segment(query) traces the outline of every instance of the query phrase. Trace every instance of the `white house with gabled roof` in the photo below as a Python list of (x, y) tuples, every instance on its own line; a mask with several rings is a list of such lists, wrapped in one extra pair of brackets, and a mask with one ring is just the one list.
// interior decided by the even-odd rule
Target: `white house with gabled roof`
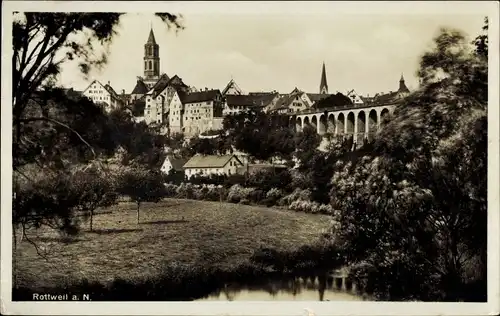
[(95, 80), (83, 91), (83, 95), (91, 100), (96, 104), (103, 105), (105, 110), (108, 112), (115, 109), (120, 106), (123, 105), (123, 101), (120, 97), (111, 86), (109, 80), (106, 85), (102, 84), (99, 80)]
[(197, 175), (202, 176), (209, 176), (214, 174), (221, 175), (226, 175), (228, 176), (237, 173), (238, 169), (242, 167), (243, 163), (238, 159), (236, 155), (199, 155), (199, 154), (190, 158), (183, 167), (185, 172), (185, 174), (188, 179), (192, 177)]

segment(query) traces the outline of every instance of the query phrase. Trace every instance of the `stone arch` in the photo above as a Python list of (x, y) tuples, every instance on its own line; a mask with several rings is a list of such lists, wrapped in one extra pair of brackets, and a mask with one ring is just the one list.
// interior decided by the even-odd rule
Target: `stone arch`
[(319, 124), (318, 133), (321, 135), (325, 134), (327, 131), (327, 126), (328, 122), (327, 121), (326, 114), (321, 114), (319, 118)]
[(366, 130), (366, 115), (364, 111), (359, 111), (357, 117), (357, 134), (355, 138), (356, 139), (358, 144), (362, 144), (364, 141)]
[(335, 120), (335, 115), (332, 113), (331, 112), (328, 116), (327, 123), (327, 133), (332, 134), (332, 135), (335, 134), (335, 125), (336, 127)]
[(303, 128), (307, 127), (305, 126), (309, 126), (311, 125), (309, 117), (305, 116), (303, 120)]
[(343, 135), (345, 132), (345, 117), (344, 113), (340, 113), (337, 118), (337, 135)]
[(303, 121), (301, 117), (297, 117), (296, 120), (296, 125), (295, 125), (297, 133), (298, 132), (302, 132), (303, 128)]
[(369, 112), (368, 119), (368, 140), (371, 141), (376, 133), (378, 129), (378, 120), (377, 111), (374, 109), (373, 109)]
[(311, 119), (311, 124), (313, 128), (317, 131), (318, 129), (318, 120), (316, 116), (314, 114)]
[(385, 125), (387, 120), (390, 113), (389, 109), (387, 108), (383, 108), (380, 114), (380, 126), (384, 126)]
[(346, 122), (346, 132), (348, 135), (349, 136), (354, 136), (355, 118), (355, 116), (353, 112), (349, 112), (347, 116)]

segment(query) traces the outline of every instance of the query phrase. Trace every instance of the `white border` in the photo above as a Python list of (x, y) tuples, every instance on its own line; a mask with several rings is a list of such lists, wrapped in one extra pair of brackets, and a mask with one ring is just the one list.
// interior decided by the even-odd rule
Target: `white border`
[[(305, 309), (309, 309), (317, 315), (494, 315), (499, 313), (499, 200), (499, 106), (499, 15), (499, 4), (495, 1), (476, 1), (460, 2), (456, 1), (402, 2), (265, 2), (184, 2), (180, 1), (166, 2), (100, 2), (94, 1), (90, 2), (3, 1), (2, 6), (2, 99), (1, 116), (1, 199), (2, 203), (1, 222), (1, 314), (41, 315), (60, 314), (70, 315), (91, 314), (116, 315), (120, 314), (139, 315), (143, 314), (160, 315), (290, 315), (304, 315)], [(12, 246), (11, 237), (12, 177), (11, 124), (12, 120), (10, 107), (5, 105), (11, 103), (11, 81), (5, 78), (11, 78), (11, 53), (12, 11), (118, 11), (124, 12), (166, 12), (190, 14), (232, 14), (236, 13), (251, 14), (325, 14), (325, 12), (340, 14), (479, 14), (489, 15), (489, 90), (488, 125), (488, 297), (488, 303), (413, 303), (363, 302), (251, 302), (247, 303), (235, 302), (115, 302), (111, 303), (101, 302), (11, 302), (11, 271)]]

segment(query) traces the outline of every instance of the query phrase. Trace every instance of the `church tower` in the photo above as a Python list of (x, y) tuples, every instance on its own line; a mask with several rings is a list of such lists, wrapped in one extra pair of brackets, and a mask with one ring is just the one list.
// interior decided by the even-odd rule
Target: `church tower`
[(327, 83), (326, 74), (325, 64), (323, 61), (322, 76), (321, 74), (320, 90), (320, 94), (328, 94), (328, 87)]
[(398, 92), (404, 93), (408, 93), (410, 92), (405, 83), (405, 80), (402, 73), (401, 76), (399, 83), (399, 87)]
[(150, 86), (155, 83), (159, 79), (160, 75), (160, 66), (159, 49), (159, 45), (156, 43), (154, 34), (151, 28), (148, 39), (144, 47), (145, 48), (144, 55), (144, 82)]

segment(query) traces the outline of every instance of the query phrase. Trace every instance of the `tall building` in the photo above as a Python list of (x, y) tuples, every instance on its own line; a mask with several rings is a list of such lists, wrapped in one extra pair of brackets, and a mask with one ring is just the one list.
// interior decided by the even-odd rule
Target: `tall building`
[(327, 82), (326, 75), (325, 63), (323, 62), (322, 72), (320, 86), (320, 94), (328, 94), (328, 86)]
[(160, 67), (159, 46), (156, 42), (153, 30), (151, 28), (148, 39), (144, 47), (145, 48), (144, 53), (144, 83), (150, 88), (159, 80), (160, 76)]

